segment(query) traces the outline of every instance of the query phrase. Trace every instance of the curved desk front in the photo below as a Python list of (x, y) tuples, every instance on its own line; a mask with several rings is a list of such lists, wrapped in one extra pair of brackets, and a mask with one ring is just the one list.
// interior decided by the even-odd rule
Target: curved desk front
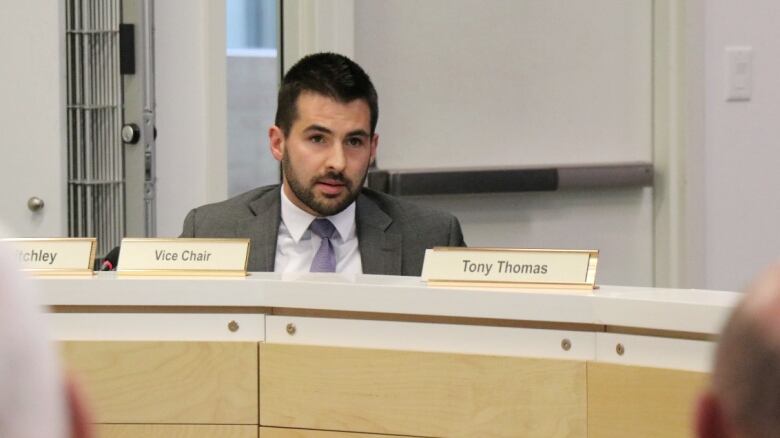
[(79, 376), (92, 404), (102, 437), (217, 437), (306, 438), (407, 436), (416, 437), (688, 437), (694, 398), (706, 381), (716, 336), (740, 294), (728, 292), (603, 286), (589, 295), (556, 291), (456, 288), (429, 288), (417, 278), (380, 276), (341, 277), (327, 274), (286, 277), (271, 273), (254, 273), (239, 279), (174, 278), (117, 278), (110, 272), (90, 278), (41, 278), (36, 281), (50, 310), (50, 319), (68, 365)]

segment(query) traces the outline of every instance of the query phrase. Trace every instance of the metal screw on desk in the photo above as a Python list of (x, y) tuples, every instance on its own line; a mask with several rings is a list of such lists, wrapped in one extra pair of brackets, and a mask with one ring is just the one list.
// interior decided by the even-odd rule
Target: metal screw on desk
[(228, 328), (231, 332), (235, 332), (238, 331), (239, 327), (239, 325), (235, 320), (231, 320), (228, 324)]
[(291, 323), (288, 323), (286, 327), (286, 330), (289, 335), (295, 335), (295, 334), (297, 330), (295, 324)]
[(565, 338), (561, 341), (561, 346), (564, 351), (568, 351), (571, 349), (572, 345), (571, 341), (569, 339)]
[(616, 351), (618, 355), (622, 356), (625, 352), (625, 348), (623, 344), (619, 343), (616, 346)]

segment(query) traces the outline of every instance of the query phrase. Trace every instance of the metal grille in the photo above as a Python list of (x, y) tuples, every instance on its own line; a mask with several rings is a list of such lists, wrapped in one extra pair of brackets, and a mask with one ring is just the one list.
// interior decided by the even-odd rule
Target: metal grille
[(119, 243), (124, 234), (124, 189), (121, 133), (122, 118), (122, 82), (119, 60), (119, 27), (121, 11), (120, 0), (66, 0), (66, 15), (68, 160), (68, 232), (71, 237), (96, 237), (98, 241), (98, 254), (102, 255)]

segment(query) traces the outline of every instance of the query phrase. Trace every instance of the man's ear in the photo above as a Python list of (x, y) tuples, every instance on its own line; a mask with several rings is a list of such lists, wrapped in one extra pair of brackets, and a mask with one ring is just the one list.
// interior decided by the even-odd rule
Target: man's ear
[(70, 434), (71, 438), (92, 438), (94, 435), (92, 429), (92, 422), (83, 398), (76, 382), (73, 376), (67, 375), (65, 384), (66, 398), (69, 413), (70, 427)]
[(727, 419), (721, 403), (712, 391), (709, 390), (699, 396), (696, 408), (694, 429), (697, 438), (727, 438), (731, 436), (729, 421)]
[(269, 128), (268, 136), (269, 138), (269, 146), (272, 154), (277, 161), (281, 161), (284, 154), (285, 141), (285, 137), (283, 131), (278, 126), (274, 125)]
[(375, 161), (379, 139), (379, 135), (375, 133), (374, 133), (371, 139), (370, 144), (371, 142), (370, 160), (369, 165), (373, 165)]

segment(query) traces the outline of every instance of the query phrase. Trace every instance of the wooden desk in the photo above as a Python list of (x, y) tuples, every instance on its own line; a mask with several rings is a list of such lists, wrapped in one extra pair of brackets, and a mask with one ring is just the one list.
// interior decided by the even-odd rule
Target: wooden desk
[(726, 292), (614, 287), (605, 286), (588, 295), (543, 292), (478, 289), (428, 288), (416, 278), (374, 276), (342, 277), (312, 274), (286, 279), (277, 274), (253, 274), (245, 279), (118, 279), (109, 273), (83, 279), (36, 279), (45, 302), (53, 307), (50, 319), (68, 365), (80, 375), (95, 410), (101, 437), (219, 437), (312, 438), (380, 436), (545, 437), (688, 437), (692, 402), (706, 380), (715, 337), (739, 294)]

